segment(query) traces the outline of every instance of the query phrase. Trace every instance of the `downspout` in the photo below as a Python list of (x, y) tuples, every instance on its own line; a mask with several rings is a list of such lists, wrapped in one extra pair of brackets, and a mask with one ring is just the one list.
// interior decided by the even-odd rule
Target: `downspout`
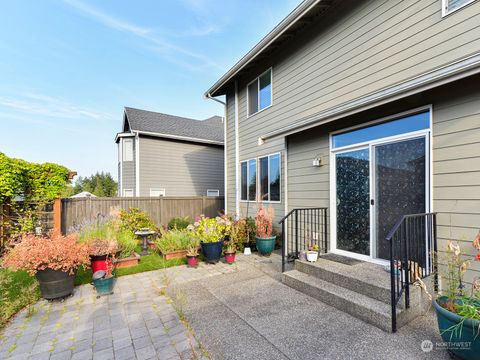
[(228, 206), (227, 199), (228, 201), (227, 190), (228, 183), (227, 176), (227, 128), (226, 130), (227, 124), (227, 106), (226, 102), (224, 102), (211, 96), (211, 94), (207, 92), (206, 97), (206, 98), (217, 102), (223, 105), (224, 107), (223, 127), (224, 133), (224, 199), (225, 213), (228, 213)]

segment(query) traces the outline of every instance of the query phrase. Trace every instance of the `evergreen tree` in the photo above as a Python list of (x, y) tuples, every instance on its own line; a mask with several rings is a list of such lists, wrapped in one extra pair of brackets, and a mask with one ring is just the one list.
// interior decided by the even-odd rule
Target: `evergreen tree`
[(78, 177), (73, 188), (73, 194), (77, 194), (83, 191), (86, 191), (100, 197), (112, 197), (117, 195), (117, 183), (113, 179), (110, 173), (103, 173), (105, 172), (98, 173), (97, 173), (88, 177)]

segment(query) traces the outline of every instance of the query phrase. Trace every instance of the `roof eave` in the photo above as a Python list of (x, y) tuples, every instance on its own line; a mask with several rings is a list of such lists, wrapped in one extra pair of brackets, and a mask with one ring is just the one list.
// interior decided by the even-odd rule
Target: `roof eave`
[(224, 146), (224, 142), (222, 141), (218, 141), (207, 139), (206, 139), (176, 135), (161, 133), (160, 133), (145, 131), (132, 130), (134, 129), (131, 130), (140, 135), (144, 135), (163, 138), (185, 141), (199, 143), (209, 144), (213, 145)]

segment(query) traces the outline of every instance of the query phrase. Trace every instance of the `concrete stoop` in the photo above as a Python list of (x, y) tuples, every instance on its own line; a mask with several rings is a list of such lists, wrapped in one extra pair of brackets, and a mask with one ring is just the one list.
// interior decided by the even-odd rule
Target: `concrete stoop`
[[(387, 332), (392, 332), (391, 314), (390, 275), (381, 266), (364, 262), (353, 265), (347, 265), (320, 258), (315, 264), (297, 260), (294, 269), (283, 273), (282, 278), (283, 283), (297, 290), (379, 328)], [(419, 287), (410, 286), (410, 309), (404, 309), (404, 299), (401, 299), (397, 308), (397, 328), (401, 327), (418, 316), (424, 314), (428, 309), (430, 302), (427, 297)]]

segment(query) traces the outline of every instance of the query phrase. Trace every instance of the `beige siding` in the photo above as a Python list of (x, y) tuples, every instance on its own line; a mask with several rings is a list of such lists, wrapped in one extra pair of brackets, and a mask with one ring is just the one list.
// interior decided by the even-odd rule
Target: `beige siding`
[(223, 147), (168, 140), (164, 139), (140, 137), (140, 196), (150, 196), (150, 188), (165, 188), (167, 196), (205, 196), (208, 189), (220, 189), (220, 196), (224, 196), (224, 170)]

